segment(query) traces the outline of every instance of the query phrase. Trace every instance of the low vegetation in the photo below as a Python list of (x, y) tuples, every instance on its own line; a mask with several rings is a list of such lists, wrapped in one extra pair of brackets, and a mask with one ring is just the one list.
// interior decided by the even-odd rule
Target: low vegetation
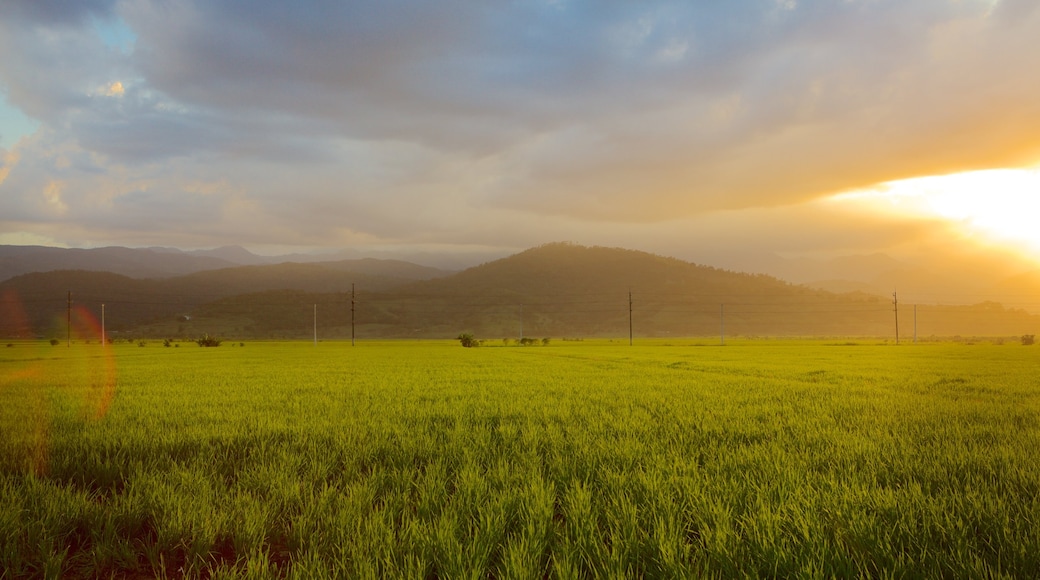
[(196, 343), (201, 347), (218, 347), (222, 344), (223, 340), (219, 338), (206, 334), (196, 340)]
[(1036, 384), (1037, 352), (1018, 343), (901, 345), (871, 340), (813, 342), (675, 341), (629, 345), (606, 341), (556, 342), (543, 348), (459, 348), (457, 340), (380, 343), (252, 343), (249, 349), (188, 349), (74, 344), (61, 350), (22, 341), (0, 351), (0, 569), (5, 577), (276, 577), (537, 578), (610, 577), (1033, 577), (1040, 568), (1040, 387)]

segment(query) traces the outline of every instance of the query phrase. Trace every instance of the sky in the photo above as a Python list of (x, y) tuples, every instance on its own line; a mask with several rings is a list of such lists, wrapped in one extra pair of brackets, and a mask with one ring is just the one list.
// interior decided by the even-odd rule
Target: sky
[(952, 273), (982, 263), (993, 277), (1040, 267), (1040, 202), (1040, 6), (1033, 0), (924, 0), (530, 1), (152, 0), (5, 0), (0, 5), (0, 244), (206, 248), (237, 243), (259, 253), (351, 250), (356, 253), (503, 255), (553, 241), (634, 248), (731, 269), (777, 271), (779, 261), (880, 255)]

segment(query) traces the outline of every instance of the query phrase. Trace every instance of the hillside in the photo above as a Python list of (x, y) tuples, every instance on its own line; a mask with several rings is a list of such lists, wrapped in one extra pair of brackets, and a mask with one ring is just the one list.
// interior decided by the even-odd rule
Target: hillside
[[(355, 334), (362, 337), (452, 337), (464, 331), (489, 339), (525, 337), (627, 337), (630, 329), (635, 336), (756, 336), (895, 336), (895, 313), (889, 299), (861, 293), (836, 293), (789, 284), (772, 277), (731, 272), (631, 250), (550, 243), (450, 275), (414, 264), (369, 260), (229, 268), (158, 280), (136, 280), (111, 274), (80, 272), (59, 272), (25, 275), (0, 284), (6, 310), (26, 314), (4, 318), (26, 320), (35, 336), (62, 329), (67, 290), (73, 290), (73, 301), (98, 315), (101, 303), (107, 304), (110, 327), (131, 336), (188, 337), (206, 332), (241, 338), (287, 338), (312, 336), (316, 319), (323, 338), (350, 338), (352, 321)], [(920, 306), (915, 310), (919, 336), (1015, 336), (1038, 333), (1040, 317), (990, 303), (973, 306)], [(914, 305), (900, 304), (900, 336), (910, 338), (915, 332)], [(10, 323), (0, 328), (7, 336), (28, 330)]]
[[(886, 303), (875, 297), (834, 294), (791, 285), (768, 276), (735, 273), (632, 250), (564, 244), (548, 244), (441, 279), (419, 282), (392, 292), (376, 305), (384, 318), (411, 323), (414, 332), (450, 334), (451, 329), (463, 329), (482, 336), (561, 336), (628, 336), (630, 317), (633, 334), (641, 336), (682, 336), (719, 334), (723, 320), (730, 334), (883, 334), (891, 331), (892, 324)], [(806, 320), (805, 312), (821, 312), (815, 321)], [(728, 307), (728, 316), (719, 313)]]
[(0, 336), (39, 336), (47, 334), (60, 334), (65, 325), (69, 291), (74, 304), (99, 319), (101, 315), (101, 304), (106, 304), (106, 325), (115, 332), (127, 332), (155, 326), (165, 332), (189, 332), (191, 325), (185, 324), (201, 306), (231, 297), (275, 290), (289, 290), (308, 293), (349, 292), (355, 283), (369, 291), (383, 291), (445, 272), (408, 263), (376, 260), (349, 260), (337, 262), (310, 264), (287, 263), (263, 266), (244, 266), (206, 271), (162, 279), (138, 279), (110, 272), (97, 272), (82, 270), (63, 270), (23, 274), (0, 283)]

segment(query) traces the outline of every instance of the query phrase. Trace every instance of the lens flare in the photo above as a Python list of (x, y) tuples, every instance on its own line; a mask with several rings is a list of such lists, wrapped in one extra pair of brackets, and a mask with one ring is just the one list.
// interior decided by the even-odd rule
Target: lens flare
[(31, 338), (31, 329), (21, 301), (18, 295), (13, 290), (9, 290), (0, 295), (0, 336), (14, 338)]
[(72, 334), (79, 340), (88, 341), (99, 340), (99, 353), (89, 359), (85, 367), (87, 373), (85, 385), (84, 406), (88, 416), (96, 420), (104, 417), (108, 412), (116, 392), (116, 371), (111, 346), (101, 341), (102, 329), (98, 320), (87, 308), (78, 305), (71, 310)]
[(69, 342), (67, 346), (57, 341), (49, 342), (35, 339), (32, 325), (19, 296), (11, 291), (0, 296), (0, 336), (15, 339), (4, 348), (0, 376), (0, 472), (28, 472), (38, 475), (46, 475), (50, 468), (53, 433), (70, 424), (103, 420), (110, 411), (117, 390), (117, 376), (114, 348), (100, 341), (102, 330), (97, 318), (86, 306), (78, 305), (70, 309), (61, 321), (61, 327), (67, 327)]

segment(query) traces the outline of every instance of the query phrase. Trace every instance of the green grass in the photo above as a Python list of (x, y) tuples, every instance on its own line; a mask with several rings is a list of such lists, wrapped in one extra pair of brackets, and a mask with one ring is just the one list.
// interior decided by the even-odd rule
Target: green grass
[(1036, 577), (1040, 566), (1040, 347), (948, 344), (894, 345), (873, 341), (740, 341), (674, 340), (663, 342), (553, 341), (549, 346), (460, 348), (457, 342), (255, 343), (206, 349), (193, 345), (42, 346), (21, 342), (0, 352), (0, 577), (338, 577), (515, 578), (759, 576)]

